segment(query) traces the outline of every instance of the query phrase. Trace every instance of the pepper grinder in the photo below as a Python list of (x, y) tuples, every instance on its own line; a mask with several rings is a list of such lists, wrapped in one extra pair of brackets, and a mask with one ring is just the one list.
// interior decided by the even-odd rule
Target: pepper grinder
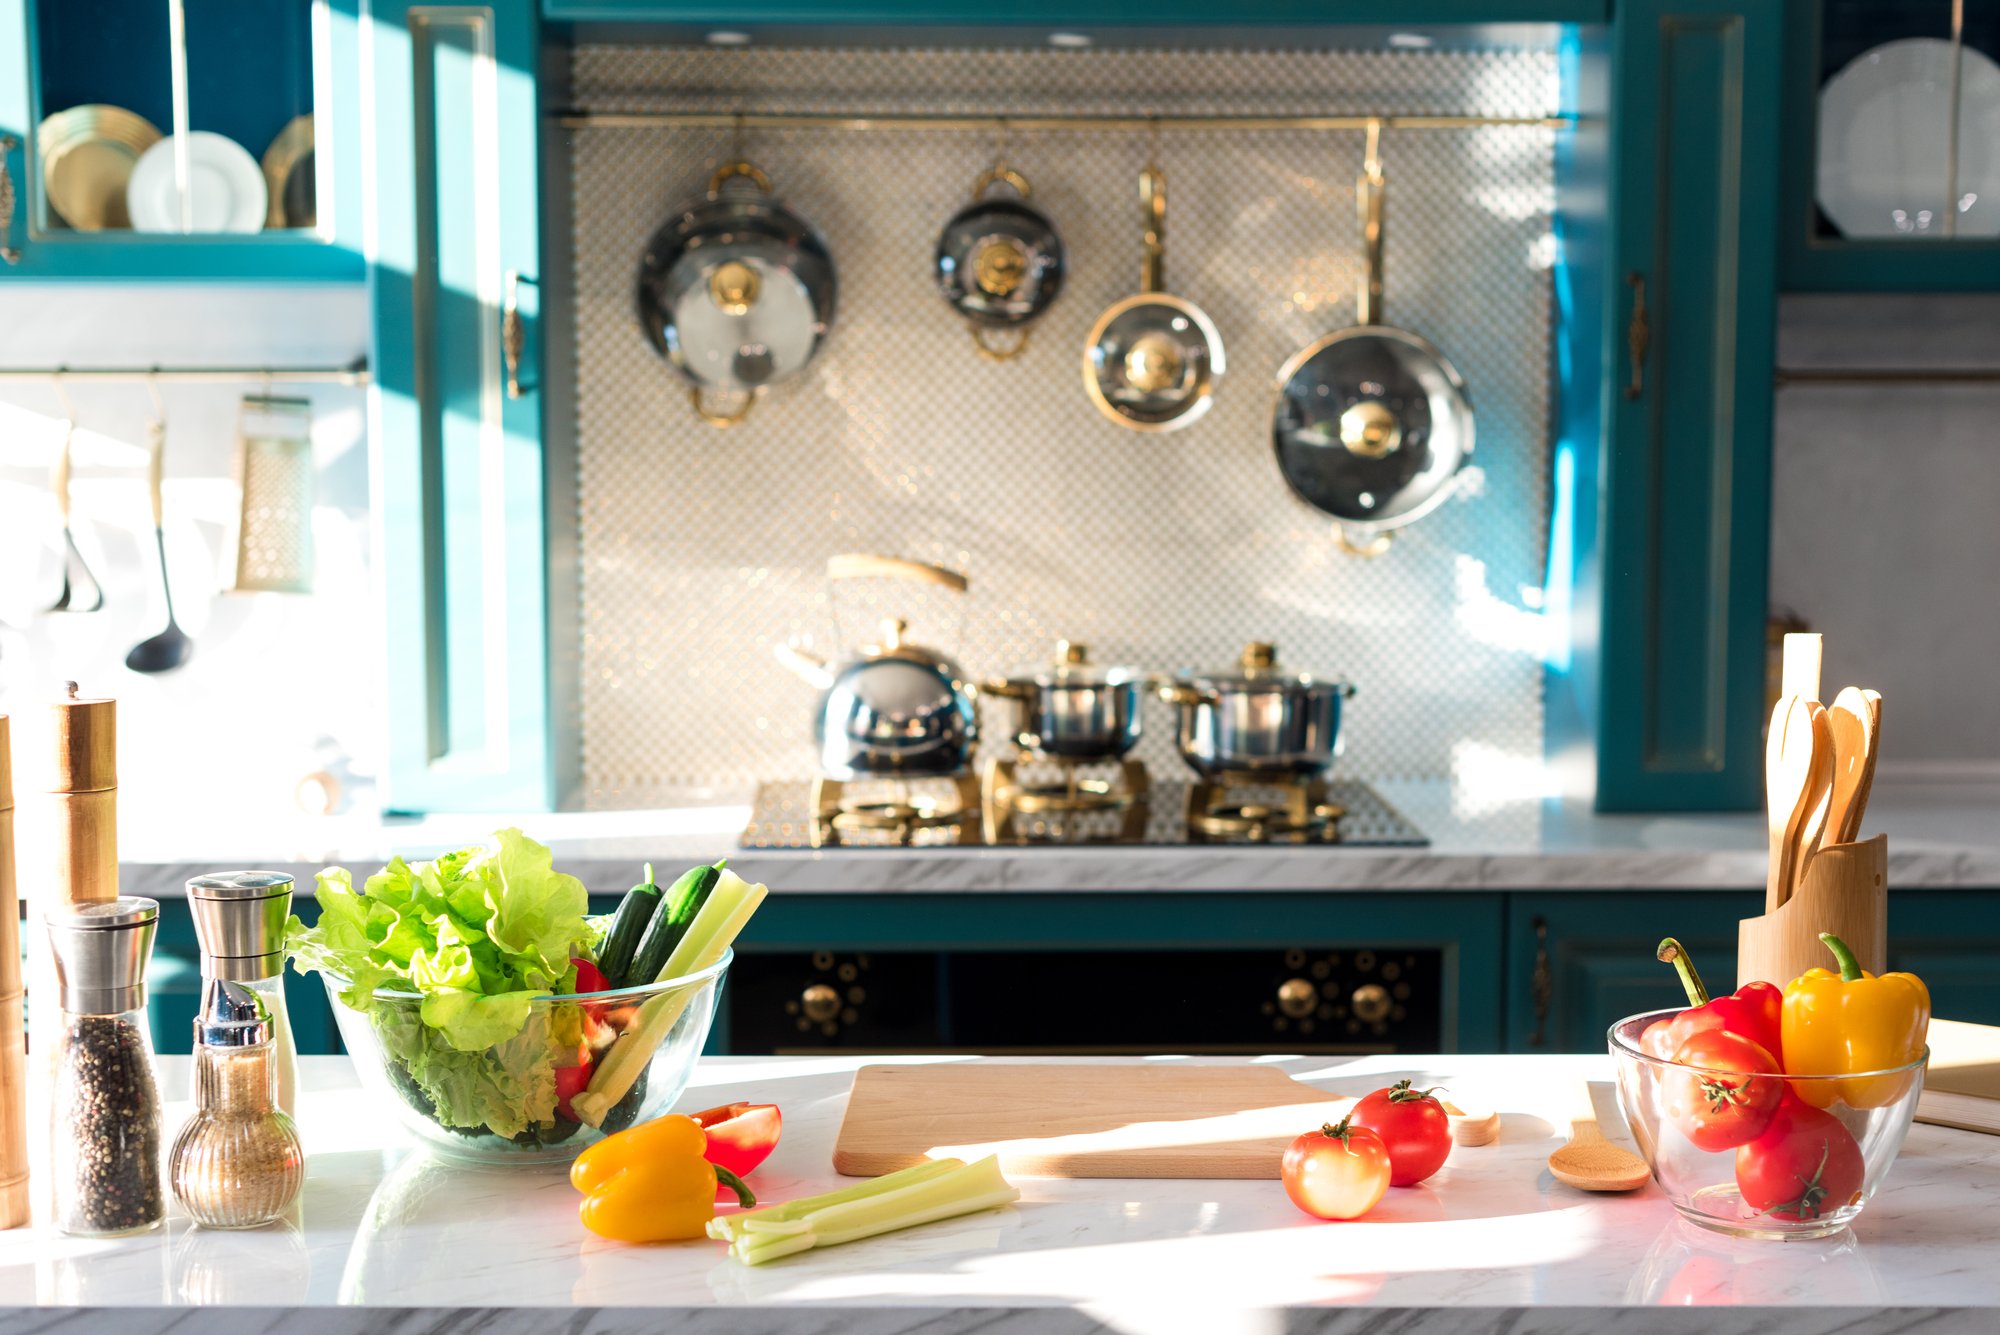
[(297, 1069), (295, 1044), (283, 986), (284, 940), (294, 885), (292, 876), (272, 871), (245, 870), (210, 873), (187, 880), (186, 893), (200, 949), (200, 970), (205, 986), (211, 979), (240, 984), (255, 994), (266, 1010), (273, 1036), (278, 1108), (296, 1118)]
[(169, 1158), (173, 1195), (198, 1225), (221, 1229), (257, 1228), (282, 1218), (298, 1194), (304, 1179), (304, 1158), (292, 1119), (276, 1106), (273, 1027), (260, 995), (241, 983), (212, 978), (204, 984), (201, 1014), (194, 1020), (194, 1114), (179, 1133)]

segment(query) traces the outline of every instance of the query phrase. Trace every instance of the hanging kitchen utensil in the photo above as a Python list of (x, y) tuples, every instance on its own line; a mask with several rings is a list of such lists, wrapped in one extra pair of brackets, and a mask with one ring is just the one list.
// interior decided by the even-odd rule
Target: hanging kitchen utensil
[(312, 513), (316, 486), (311, 435), (312, 407), (309, 399), (272, 397), (268, 393), (243, 397), (238, 412), (237, 471), (241, 495), (232, 592), (311, 592), (313, 580)]
[[(823, 237), (809, 222), (774, 197), (768, 176), (749, 162), (736, 159), (716, 170), (704, 198), (692, 202), (652, 236), (642, 257), (636, 288), (640, 323), (655, 349), (691, 385), (690, 398), (703, 420), (721, 428), (745, 419), (759, 391), (798, 374), (821, 348), (835, 312), (836, 279), (833, 261)], [(724, 396), (731, 406), (713, 407), (703, 401), (707, 392)]]
[(1087, 337), (1082, 369), (1085, 388), (1097, 409), (1113, 422), (1137, 430), (1164, 431), (1182, 428), (1199, 419), (1211, 407), (1215, 385), (1226, 369), (1223, 344), (1213, 322), (1197, 305), (1164, 291), (1165, 176), (1157, 166), (1149, 163), (1140, 174), (1144, 243), (1141, 291), (1115, 303), (1101, 314)]
[[(1049, 218), (1029, 203), (1033, 190), (1023, 174), (999, 162), (975, 180), (971, 202), (952, 216), (939, 236), (935, 258), (935, 274), (945, 301), (971, 324), (973, 341), (981, 355), (994, 360), (1009, 360), (1027, 350), (1030, 324), (1046, 311), (1061, 291), (1066, 267), (1063, 243)], [(989, 193), (1003, 184), (1014, 192), (1013, 198)], [(1012, 334), (1011, 341), (994, 336)]]
[(1289, 487), (1303, 500), (1339, 521), (1344, 545), (1369, 556), (1386, 549), (1389, 531), (1418, 519), (1443, 503), (1473, 450), (1474, 419), (1461, 375), (1425, 338), (1382, 323), (1386, 188), (1380, 153), (1380, 121), (1369, 122), (1365, 166), (1356, 186), (1367, 272), (1357, 300), (1357, 325), (1322, 336), (1295, 354), (1280, 370), (1272, 433), (1278, 465)]
[(148, 422), (148, 481), (166, 613), (166, 625), (162, 630), (132, 648), (125, 661), (129, 670), (149, 674), (170, 671), (183, 665), (192, 652), (192, 641), (179, 627), (175, 616), (164, 542), (162, 485), (166, 421), (164, 404), (150, 375), (146, 382), (155, 412)]
[[(102, 585), (90, 570), (75, 542), (73, 534), (70, 486), (72, 471), (72, 447), (76, 424), (75, 409), (59, 374), (51, 382), (64, 412), (63, 437), (51, 475), (51, 486), (62, 522), (64, 549), (61, 561), (61, 587), (58, 596), (48, 609), (52, 612), (74, 611), (95, 612), (103, 607), (105, 599)], [(75, 599), (72, 580), (72, 567), (89, 586), (92, 592), (89, 605), (78, 605)]]
[[(882, 622), (882, 640), (835, 664), (788, 645), (779, 646), (779, 658), (821, 692), (815, 709), (815, 740), (821, 774), (839, 780), (884, 776), (909, 777), (957, 775), (969, 768), (978, 731), (974, 689), (958, 665), (944, 653), (904, 640), (907, 623), (897, 617)], [(890, 578), (932, 585), (963, 594), (969, 583), (960, 573), (913, 560), (867, 554), (847, 554), (829, 559), (827, 577), (832, 583), (861, 578)]]

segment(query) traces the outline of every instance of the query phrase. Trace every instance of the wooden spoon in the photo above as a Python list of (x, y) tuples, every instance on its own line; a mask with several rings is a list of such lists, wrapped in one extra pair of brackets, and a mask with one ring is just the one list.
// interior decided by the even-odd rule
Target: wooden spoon
[(1789, 899), (1803, 879), (1807, 864), (1825, 842), (1839, 842), (1829, 837), (1836, 753), (1827, 710), (1815, 701), (1806, 701), (1813, 735), (1810, 771), (1801, 801), (1796, 852), (1792, 867), (1792, 878), (1785, 891), (1785, 899)]
[(1547, 1168), (1560, 1183), (1582, 1190), (1598, 1192), (1620, 1192), (1638, 1189), (1651, 1179), (1651, 1171), (1643, 1159), (1606, 1139), (1600, 1131), (1590, 1084), (1585, 1080), (1574, 1085), (1574, 1104), (1570, 1111), (1571, 1137), (1568, 1143), (1550, 1155)]
[[(1766, 756), (1767, 818), (1769, 841), (1766, 912), (1776, 911), (1789, 896), (1797, 878), (1800, 828), (1817, 803), (1819, 794), (1813, 788), (1815, 765), (1821, 753), (1819, 739), (1824, 733), (1824, 711), (1815, 702), (1794, 694), (1781, 697), (1772, 714)], [(1830, 741), (1824, 783), (1830, 788)], [(1814, 714), (1816, 709), (1822, 716), (1816, 725)]]
[(1828, 722), (1834, 745), (1834, 772), (1828, 828), (1828, 843), (1853, 843), (1859, 836), (1868, 787), (1872, 785), (1875, 756), (1875, 721), (1880, 699), (1873, 710), (1862, 690), (1850, 686), (1841, 690), (1828, 710)]

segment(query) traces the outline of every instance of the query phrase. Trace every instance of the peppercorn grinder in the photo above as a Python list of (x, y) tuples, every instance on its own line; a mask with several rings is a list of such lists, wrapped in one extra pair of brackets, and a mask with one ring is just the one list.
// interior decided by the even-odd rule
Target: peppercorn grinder
[(178, 1134), (169, 1159), (173, 1195), (196, 1223), (209, 1228), (236, 1229), (261, 1227), (283, 1217), (303, 1185), (304, 1158), (292, 1119), (277, 1107), (272, 1019), (259, 994), (241, 983), (212, 978), (204, 984), (201, 1012), (194, 1021), (194, 1114)]
[(204, 981), (221, 980), (241, 984), (256, 994), (265, 1009), (272, 1030), (278, 1106), (289, 1116), (296, 1116), (296, 1050), (283, 986), (284, 940), (295, 885), (292, 876), (273, 871), (243, 870), (208, 873), (186, 881), (186, 895), (200, 950), (200, 972)]
[(50, 1196), (57, 1228), (83, 1236), (116, 1236), (155, 1228), (165, 1215), (160, 1170), (160, 1104), (145, 1016), (145, 975), (157, 925), (158, 903), (146, 898), (124, 897), (51, 910), (45, 920), (55, 967), (61, 1012), (57, 1026), (50, 1101)]

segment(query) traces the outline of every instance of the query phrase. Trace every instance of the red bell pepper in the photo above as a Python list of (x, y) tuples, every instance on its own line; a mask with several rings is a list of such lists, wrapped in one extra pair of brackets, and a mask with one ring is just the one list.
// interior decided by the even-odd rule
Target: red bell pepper
[(712, 1165), (727, 1169), (739, 1177), (746, 1176), (769, 1156), (780, 1140), (781, 1116), (777, 1106), (739, 1102), (691, 1114), (707, 1135), (705, 1157)]
[(1781, 1019), (1783, 991), (1768, 982), (1751, 982), (1733, 994), (1711, 999), (1685, 948), (1673, 938), (1665, 938), (1657, 948), (1657, 958), (1677, 967), (1691, 1008), (1650, 1025), (1641, 1037), (1642, 1051), (1665, 1060), (1673, 1060), (1679, 1049), (1696, 1035), (1718, 1029), (1745, 1038), (1782, 1061)]

